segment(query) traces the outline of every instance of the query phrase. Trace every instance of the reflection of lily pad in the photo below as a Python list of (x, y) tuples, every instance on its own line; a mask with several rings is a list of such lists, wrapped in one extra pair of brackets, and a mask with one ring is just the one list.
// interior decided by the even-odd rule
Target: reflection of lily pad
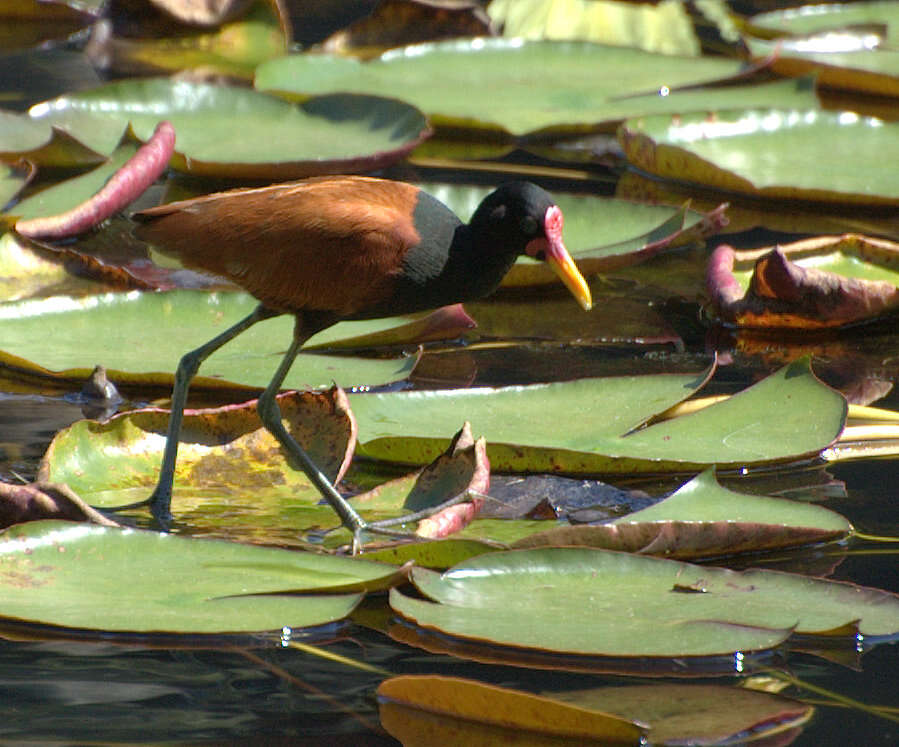
[(739, 572), (663, 559), (599, 550), (555, 548), (486, 554), (454, 567), (442, 575), (425, 569), (413, 569), (412, 581), (428, 602), (391, 591), (391, 607), (417, 624), (452, 636), (559, 653), (610, 656), (708, 656), (769, 649), (785, 641), (792, 634), (826, 634), (856, 626), (863, 635), (888, 635), (899, 632), (899, 597), (881, 590), (770, 571)]
[(788, 198), (859, 204), (899, 205), (899, 177), (892, 165), (899, 157), (899, 124), (854, 114), (813, 110), (735, 110), (718, 112), (714, 118), (701, 113), (675, 117), (659, 116), (628, 120), (618, 132), (628, 158), (634, 166), (664, 178), (775, 199)]
[(145, 141), (162, 118), (172, 122), (176, 131), (176, 154), (171, 165), (194, 174), (278, 179), (379, 168), (404, 156), (429, 133), (423, 115), (410, 105), (390, 99), (337, 94), (313, 98), (297, 106), (252, 90), (155, 78), (117, 82), (33, 106), (29, 113), (34, 120), (54, 125), (98, 153), (111, 153), (129, 120), (137, 137)]

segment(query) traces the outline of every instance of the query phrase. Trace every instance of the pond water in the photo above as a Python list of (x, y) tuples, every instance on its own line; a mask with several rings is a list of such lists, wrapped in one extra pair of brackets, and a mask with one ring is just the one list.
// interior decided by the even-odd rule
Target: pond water
[[(319, 744), (325, 739), (338, 744), (395, 744), (381, 727), (374, 691), (382, 677), (287, 646), (277, 636), (182, 642), (120, 639), (106, 635), (97, 640), (40, 640), (41, 632), (23, 628), (6, 630), (0, 643), (0, 740), (9, 742), (112, 743)], [(384, 619), (373, 628), (355, 622), (312, 632), (307, 640), (333, 653), (398, 674), (442, 673), (537, 692), (564, 692), (601, 686), (683, 681), (678, 678), (657, 678), (502, 667), (430, 653), (392, 641), (384, 632)], [(896, 708), (899, 689), (899, 647), (889, 642), (855, 651), (855, 642), (846, 636), (824, 657), (790, 650), (758, 664), (784, 670), (803, 682), (859, 704)], [(734, 559), (728, 565), (823, 573), (832, 578), (899, 592), (899, 568), (890, 545), (855, 541), (850, 544)], [(848, 517), (860, 532), (899, 535), (899, 505), (896, 501), (897, 461), (874, 459), (825, 467), (834, 482), (845, 482), (845, 491), (831, 487), (826, 505)], [(80, 417), (80, 408), (58, 393), (48, 396), (9, 393), (0, 399), (5, 475), (31, 475), (40, 454), (55, 431)], [(540, 377), (522, 363), (540, 360), (534, 369), (572, 372), (573, 358), (581, 358), (580, 368), (675, 368), (703, 357), (702, 351), (665, 353), (660, 348), (649, 358), (623, 346), (605, 351), (602, 364), (584, 362), (583, 350), (535, 351), (526, 345), (502, 364), (499, 357), (484, 356), (480, 383), (502, 383)], [(870, 713), (851, 703), (840, 704), (814, 690), (788, 688), (787, 693), (819, 705), (814, 717), (795, 737), (794, 745), (894, 745), (899, 738), (896, 722)], [(716, 387), (723, 391), (737, 389), (757, 374), (758, 360), (729, 366)], [(786, 471), (765, 477), (765, 493), (795, 486), (797, 474)], [(739, 683), (743, 676), (691, 677), (689, 683)], [(671, 484), (645, 482), (640, 485), (653, 495), (670, 488)], [(371, 605), (384, 611), (383, 601)]]

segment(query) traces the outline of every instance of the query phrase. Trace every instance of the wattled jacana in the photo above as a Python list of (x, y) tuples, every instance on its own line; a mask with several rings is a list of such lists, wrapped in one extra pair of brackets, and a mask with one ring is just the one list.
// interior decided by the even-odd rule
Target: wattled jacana
[(311, 336), (341, 320), (365, 319), (408, 313), (481, 298), (492, 293), (520, 254), (548, 262), (584, 308), (591, 308), (590, 291), (562, 242), (562, 213), (548, 193), (529, 182), (515, 182), (501, 186), (484, 199), (467, 226), (435, 198), (409, 184), (373, 178), (344, 176), (315, 178), (299, 182), (224, 192), (159, 206), (136, 213), (136, 235), (189, 267), (227, 277), (254, 295), (261, 303), (249, 316), (181, 359), (175, 377), (167, 441), (158, 483), (147, 503), (159, 523), (168, 524), (179, 433), (190, 381), (207, 356), (260, 320), (287, 313), (295, 317), (294, 339), (275, 374), (258, 401), (258, 411), (263, 424), (298, 462), (355, 538), (369, 526), (336, 490), (284, 427), (275, 397), (300, 348)]

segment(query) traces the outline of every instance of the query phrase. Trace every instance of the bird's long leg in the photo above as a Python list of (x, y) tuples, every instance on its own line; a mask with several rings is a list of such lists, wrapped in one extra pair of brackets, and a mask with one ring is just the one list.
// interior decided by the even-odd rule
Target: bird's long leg
[(158, 480), (155, 489), (147, 499), (127, 505), (102, 509), (106, 511), (119, 511), (149, 505), (156, 521), (164, 526), (168, 525), (172, 518), (170, 511), (174, 475), (181, 427), (190, 383), (202, 363), (214, 352), (258, 322), (278, 314), (259, 304), (252, 313), (208, 342), (182, 356), (175, 374), (170, 416), (164, 452)]
[(360, 534), (368, 525), (343, 496), (341, 496), (327, 476), (322, 473), (298, 442), (294, 439), (283, 425), (281, 413), (276, 398), (282, 384), (303, 344), (311, 335), (303, 330), (302, 318), (298, 318), (294, 339), (268, 386), (258, 399), (258, 411), (262, 422), (288, 453), (292, 457), (297, 461), (309, 479), (336, 512), (344, 526), (353, 533), (354, 546), (358, 543)]

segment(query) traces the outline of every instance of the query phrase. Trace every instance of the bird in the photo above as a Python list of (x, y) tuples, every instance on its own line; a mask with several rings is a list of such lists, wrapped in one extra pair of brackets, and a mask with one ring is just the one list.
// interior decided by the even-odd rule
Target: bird
[(259, 303), (251, 314), (181, 359), (175, 373), (167, 438), (157, 485), (148, 499), (118, 509), (148, 505), (159, 525), (170, 525), (172, 488), (181, 424), (190, 381), (208, 356), (259, 321), (286, 313), (295, 317), (293, 339), (271, 381), (257, 400), (260, 421), (298, 463), (353, 536), (355, 549), (363, 532), (376, 526), (361, 517), (286, 430), (275, 398), (301, 347), (312, 335), (342, 320), (360, 320), (405, 314), (483, 298), (494, 292), (518, 256), (525, 255), (547, 262), (585, 310), (591, 309), (590, 289), (562, 243), (563, 213), (546, 191), (531, 182), (517, 181), (500, 185), (480, 203), (467, 225), (438, 199), (410, 183), (363, 176), (326, 176), (256, 188), (235, 189), (164, 204), (134, 213), (134, 235), (188, 268), (224, 277), (251, 293)]

